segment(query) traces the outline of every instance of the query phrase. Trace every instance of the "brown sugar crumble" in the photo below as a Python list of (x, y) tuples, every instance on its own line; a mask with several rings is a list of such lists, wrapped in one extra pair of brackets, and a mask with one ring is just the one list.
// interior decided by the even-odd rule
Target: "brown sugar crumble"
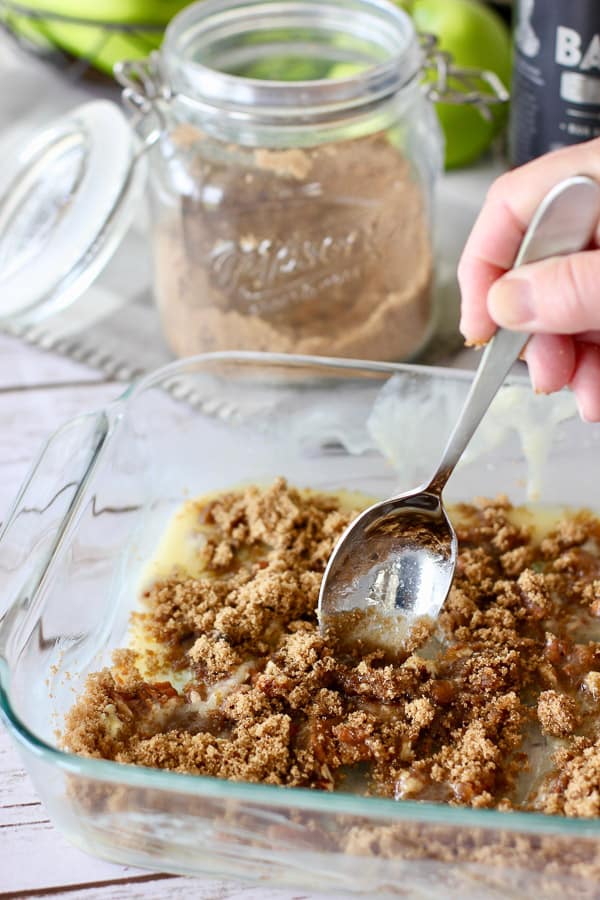
[(577, 723), (577, 708), (574, 699), (550, 689), (541, 693), (538, 698), (537, 713), (542, 729), (545, 734), (557, 737), (565, 737), (573, 733)]
[(406, 650), (362, 652), (333, 634), (320, 635), (315, 611), (322, 574), (337, 539), (356, 514), (339, 496), (296, 490), (280, 478), (269, 487), (240, 489), (192, 503), (198, 570), (193, 576), (179, 567), (152, 582), (132, 618), (132, 647), (115, 653), (112, 666), (89, 676), (85, 691), (67, 715), (63, 746), (78, 754), (175, 771), (238, 780), (505, 809), (530, 809), (573, 816), (600, 815), (600, 642), (596, 606), (600, 597), (600, 521), (587, 512), (568, 515), (543, 532), (503, 498), (458, 505), (453, 512), (460, 547), (455, 581), (434, 633), (429, 627)]

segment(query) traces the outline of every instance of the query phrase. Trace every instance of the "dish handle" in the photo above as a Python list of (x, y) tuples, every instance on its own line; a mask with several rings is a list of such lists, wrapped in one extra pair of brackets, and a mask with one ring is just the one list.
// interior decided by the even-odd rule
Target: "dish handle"
[(77, 508), (79, 498), (108, 432), (108, 419), (103, 411), (81, 416), (69, 421), (51, 437), (35, 463), (0, 531), (0, 656), (9, 664), (18, 654), (29, 633), (28, 622), (34, 623), (42, 583), (49, 565)]

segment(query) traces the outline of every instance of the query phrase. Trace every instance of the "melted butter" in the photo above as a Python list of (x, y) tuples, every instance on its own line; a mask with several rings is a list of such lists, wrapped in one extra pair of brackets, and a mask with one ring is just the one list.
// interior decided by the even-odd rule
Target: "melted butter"
[(201, 551), (206, 542), (207, 527), (201, 525), (199, 520), (201, 508), (214, 497), (210, 494), (203, 498), (187, 501), (173, 516), (158, 546), (156, 554), (144, 571), (141, 583), (146, 586), (177, 574), (193, 578), (200, 578), (204, 569)]
[(116, 708), (113, 704), (109, 704), (101, 715), (103, 726), (108, 735), (114, 739), (118, 737), (122, 729), (123, 724), (117, 714)]
[[(576, 415), (576, 404), (573, 395), (569, 392), (561, 392), (551, 397), (534, 394), (529, 385), (504, 385), (492, 404), (491, 410), (484, 420), (478, 452), (485, 452), (490, 442), (497, 442), (497, 433), (504, 427), (504, 434), (514, 429), (518, 436), (527, 466), (527, 498), (532, 501), (538, 501), (543, 492), (544, 471), (556, 429), (563, 422)], [(486, 431), (486, 419), (489, 423)]]

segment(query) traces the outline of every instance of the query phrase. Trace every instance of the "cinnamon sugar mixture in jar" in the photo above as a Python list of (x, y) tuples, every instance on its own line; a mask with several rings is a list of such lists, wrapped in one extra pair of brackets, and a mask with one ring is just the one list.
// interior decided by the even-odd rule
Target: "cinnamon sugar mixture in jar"
[(207, 0), (180, 15), (168, 31), (161, 55), (163, 80), (171, 90), (160, 139), (151, 150), (151, 191), (156, 295), (167, 340), (176, 355), (237, 349), (395, 360), (414, 357), (427, 340), (433, 320), (432, 294), (431, 193), (442, 158), (440, 133), (435, 114), (419, 83), (423, 57), (411, 21), (402, 11), (367, 0), (339, 0), (268, 3)]

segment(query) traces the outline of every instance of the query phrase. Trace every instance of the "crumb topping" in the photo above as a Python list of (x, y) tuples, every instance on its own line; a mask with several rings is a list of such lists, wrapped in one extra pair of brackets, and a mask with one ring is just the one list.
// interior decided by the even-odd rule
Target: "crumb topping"
[[(504, 497), (457, 506), (454, 517), (460, 547), (455, 579), (435, 631), (425, 627), (405, 650), (376, 649), (365, 654), (332, 633), (325, 638), (319, 633), (315, 610), (323, 571), (335, 543), (357, 512), (346, 509), (338, 496), (296, 490), (280, 478), (267, 489), (252, 487), (194, 503), (194, 517), (199, 534), (200, 577), (176, 570), (144, 591), (142, 608), (133, 615), (133, 648), (115, 653), (112, 666), (90, 676), (84, 692), (67, 716), (63, 745), (74, 753), (122, 762), (231, 779), (469, 805), (590, 816), (600, 813), (600, 728), (596, 725), (600, 688), (600, 644), (587, 637), (600, 608), (600, 521), (585, 513), (567, 516), (539, 540)], [(532, 739), (549, 743), (548, 763), (523, 796), (519, 793)]]
[(575, 701), (570, 697), (552, 690), (542, 692), (539, 696), (537, 707), (537, 715), (544, 733), (556, 737), (565, 737), (572, 734), (577, 724), (577, 713)]

